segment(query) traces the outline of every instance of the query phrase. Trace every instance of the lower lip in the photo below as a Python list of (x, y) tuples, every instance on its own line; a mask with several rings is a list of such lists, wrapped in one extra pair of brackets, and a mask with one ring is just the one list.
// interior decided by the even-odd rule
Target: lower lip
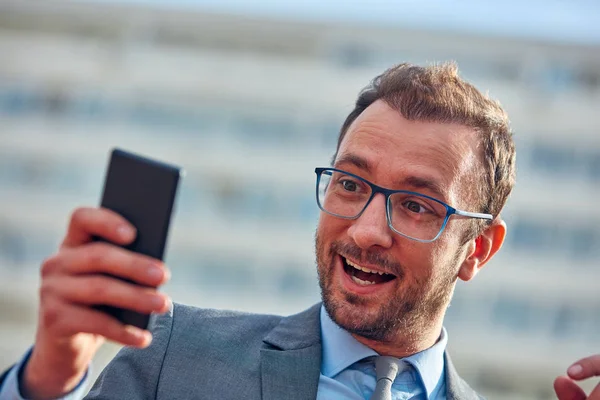
[(336, 269), (341, 273), (343, 286), (350, 292), (361, 295), (367, 295), (379, 292), (386, 289), (391, 286), (396, 279), (386, 282), (367, 285), (360, 285), (355, 282), (350, 275), (345, 272), (344, 268), (344, 264), (340, 255), (336, 256), (336, 257)]

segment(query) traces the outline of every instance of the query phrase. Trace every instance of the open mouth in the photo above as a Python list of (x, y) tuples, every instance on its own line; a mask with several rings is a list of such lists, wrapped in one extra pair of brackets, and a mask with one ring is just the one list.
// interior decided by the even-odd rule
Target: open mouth
[(380, 284), (388, 282), (396, 278), (395, 275), (369, 269), (359, 265), (343, 257), (341, 257), (344, 269), (347, 275), (357, 284), (361, 286), (366, 286)]

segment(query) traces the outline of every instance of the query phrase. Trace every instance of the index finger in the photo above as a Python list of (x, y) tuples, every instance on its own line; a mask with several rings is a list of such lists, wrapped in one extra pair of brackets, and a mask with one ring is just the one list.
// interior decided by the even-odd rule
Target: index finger
[(126, 244), (131, 242), (135, 237), (135, 229), (124, 217), (113, 211), (103, 208), (82, 207), (77, 209), (72, 213), (66, 235), (60, 247), (75, 247), (90, 242), (95, 236), (100, 237), (117, 244)]
[(567, 371), (568, 375), (573, 379), (580, 380), (588, 378), (595, 376), (600, 376), (600, 354), (596, 354), (579, 360), (569, 367)]
[(586, 400), (586, 394), (584, 390), (580, 387), (574, 381), (568, 377), (564, 376), (560, 376), (555, 379), (554, 384), (554, 390), (558, 400)]

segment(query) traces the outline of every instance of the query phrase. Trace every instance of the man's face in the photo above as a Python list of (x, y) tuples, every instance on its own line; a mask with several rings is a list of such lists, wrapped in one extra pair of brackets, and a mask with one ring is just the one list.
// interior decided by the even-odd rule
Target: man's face
[[(441, 236), (432, 243), (421, 243), (394, 233), (387, 225), (385, 200), (383, 194), (377, 194), (360, 217), (354, 220), (341, 219), (322, 212), (316, 234), (316, 251), (320, 285), (325, 308), (336, 323), (352, 333), (365, 338), (384, 342), (393, 340), (404, 331), (418, 332), (442, 317), (450, 300), (459, 270), (467, 254), (467, 246), (462, 238), (469, 227), (469, 221), (451, 218)], [(472, 186), (479, 162), (476, 133), (470, 128), (453, 124), (408, 121), (384, 102), (379, 100), (367, 108), (350, 127), (339, 149), (334, 167), (356, 174), (378, 185), (388, 188), (414, 191), (431, 196), (457, 208), (473, 211)], [(361, 281), (378, 282), (372, 285)]]

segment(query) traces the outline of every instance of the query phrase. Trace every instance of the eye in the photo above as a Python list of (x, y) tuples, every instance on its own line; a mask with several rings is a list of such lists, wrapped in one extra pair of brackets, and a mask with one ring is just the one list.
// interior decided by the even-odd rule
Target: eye
[(416, 213), (426, 213), (430, 211), (424, 207), (419, 203), (414, 201), (409, 200), (404, 203), (405, 208), (410, 211)]
[(340, 182), (345, 191), (353, 192), (357, 191), (358, 187), (357, 183), (353, 181), (349, 180), (345, 179), (347, 180), (343, 180)]

